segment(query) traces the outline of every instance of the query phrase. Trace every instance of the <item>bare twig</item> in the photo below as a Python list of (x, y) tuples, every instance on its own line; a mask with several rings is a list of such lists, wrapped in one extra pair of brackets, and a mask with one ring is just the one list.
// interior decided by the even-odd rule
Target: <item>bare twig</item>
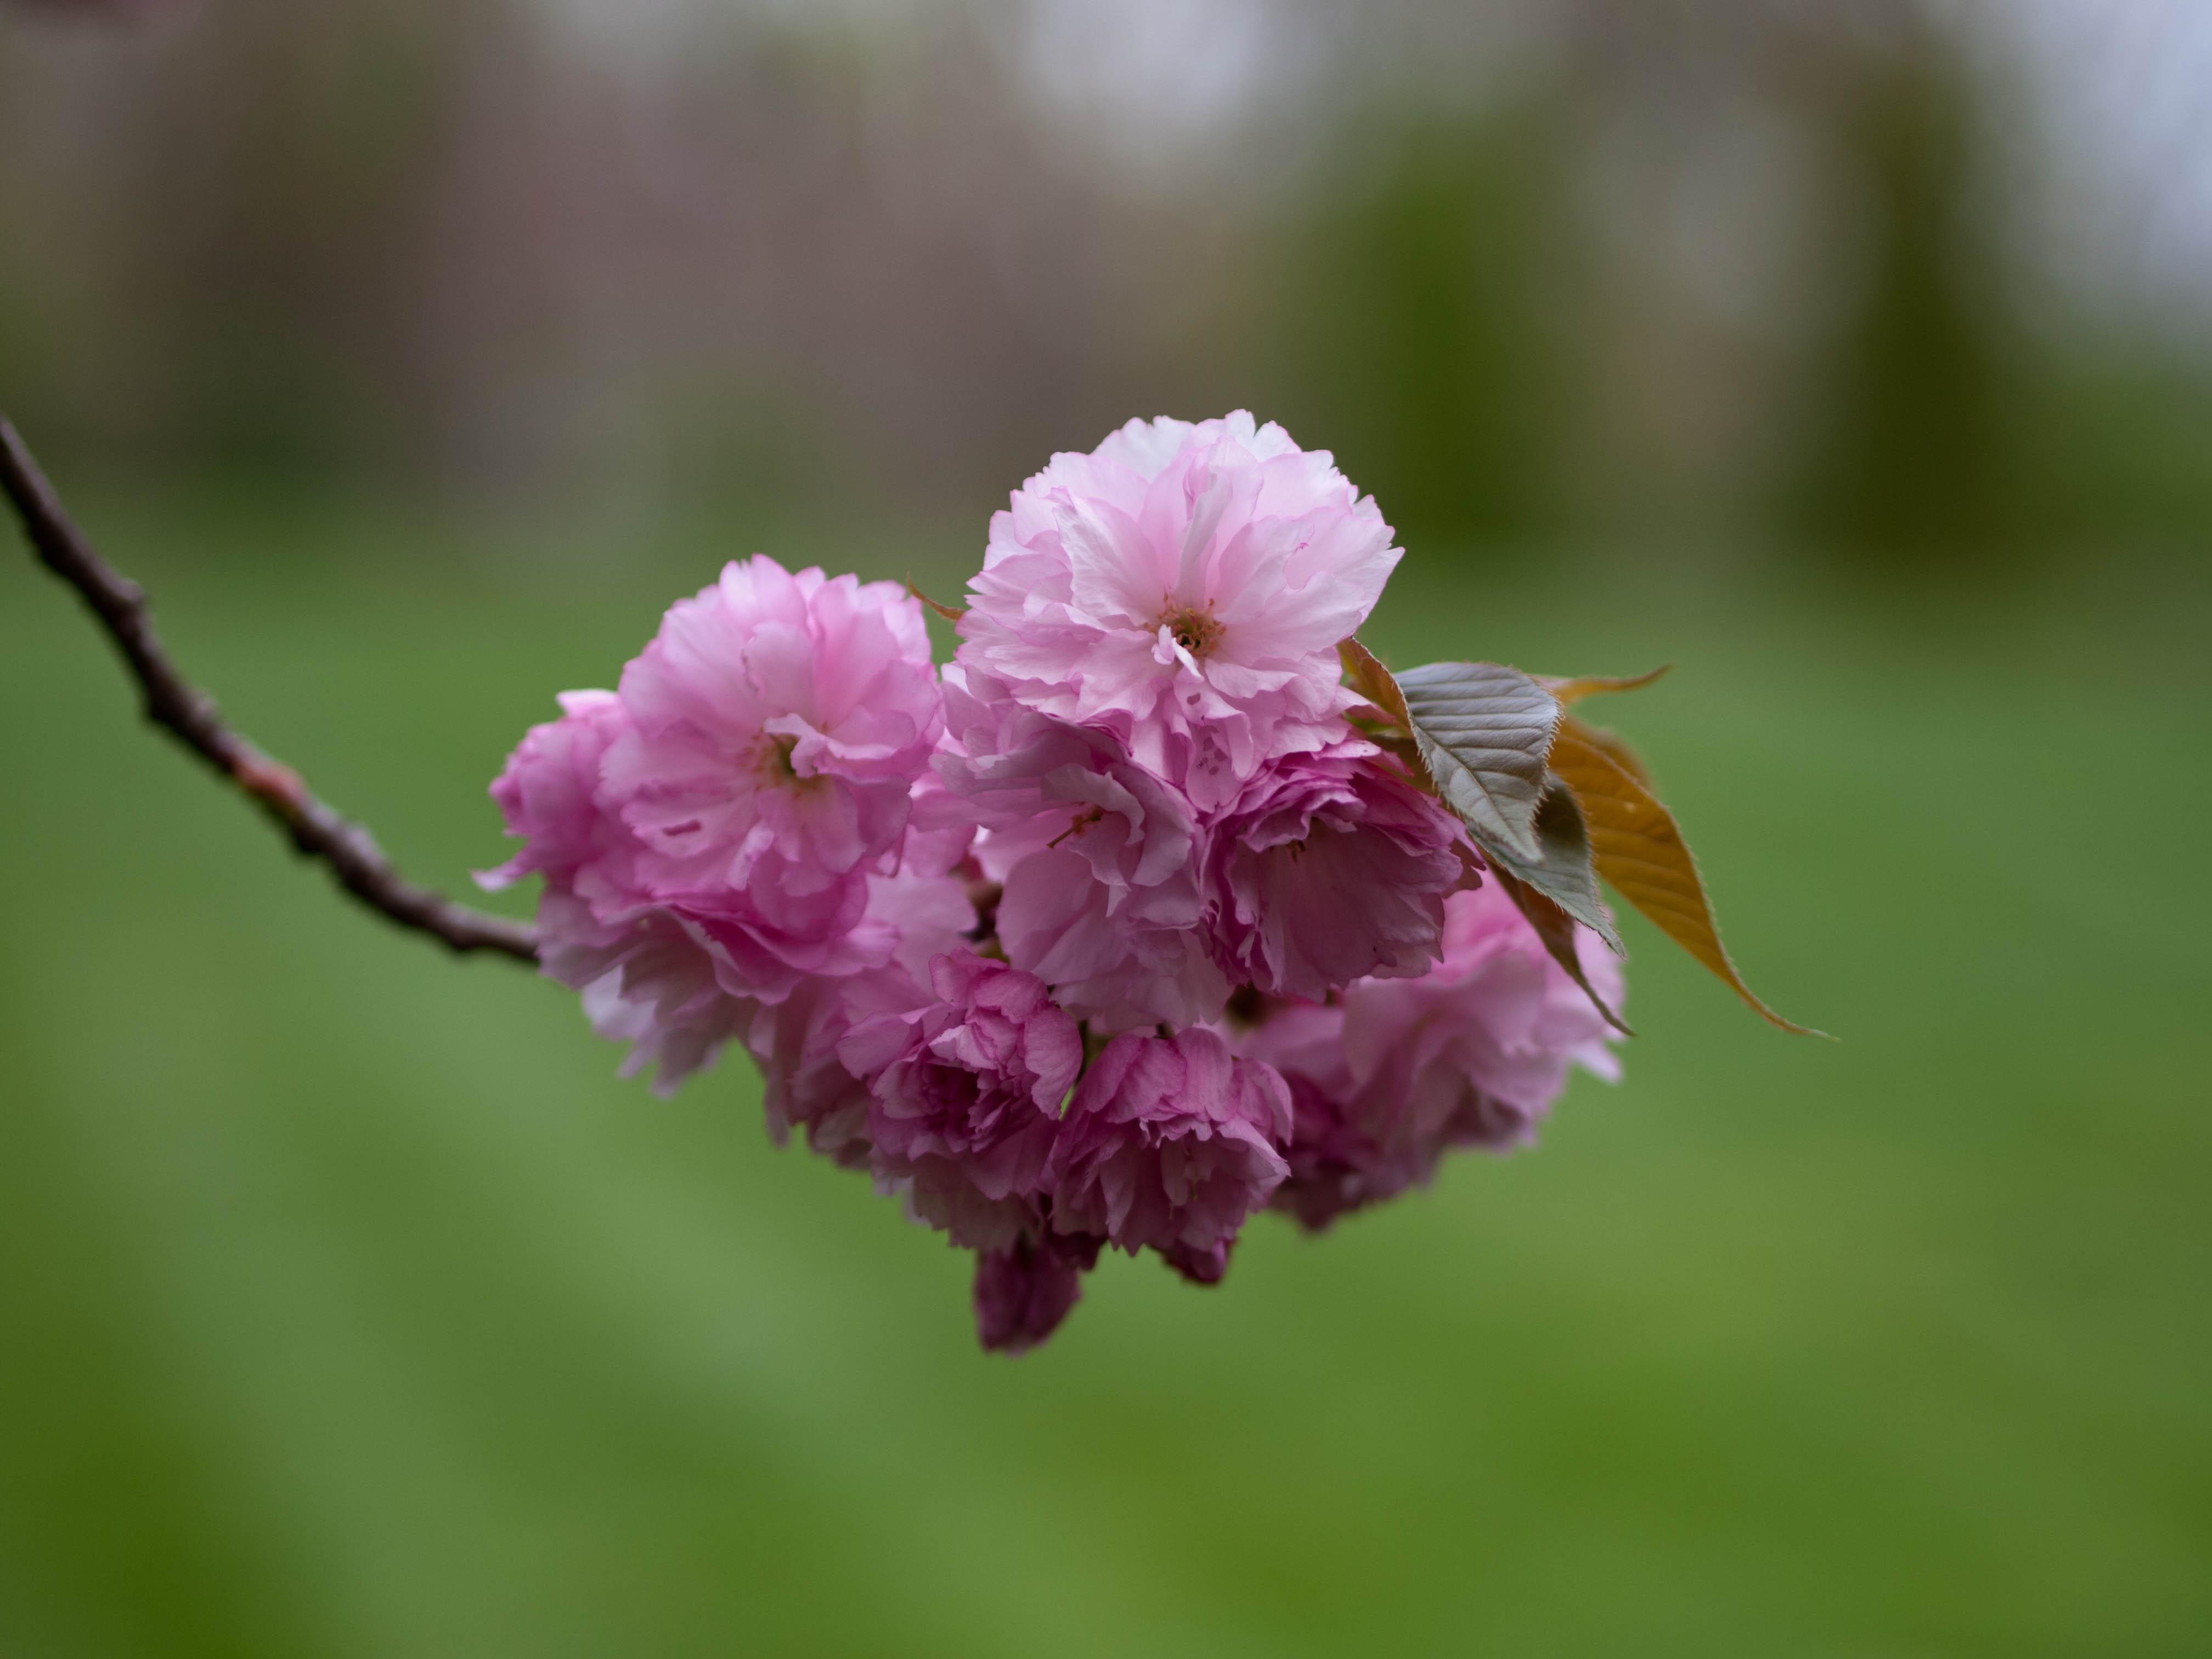
[(145, 715), (249, 797), (282, 828), (301, 854), (325, 862), (346, 892), (400, 926), (428, 934), (455, 951), (489, 951), (533, 963), (537, 958), (535, 935), (526, 924), (472, 910), (400, 877), (366, 829), (349, 822), (312, 793), (299, 775), (225, 725), (212, 698), (190, 684), (168, 658), (155, 635), (144, 592), (104, 562), (68, 517), (57, 495), (13, 427), (0, 416), (0, 488), (12, 504), (40, 562), (82, 598), (116, 646), (143, 694)]

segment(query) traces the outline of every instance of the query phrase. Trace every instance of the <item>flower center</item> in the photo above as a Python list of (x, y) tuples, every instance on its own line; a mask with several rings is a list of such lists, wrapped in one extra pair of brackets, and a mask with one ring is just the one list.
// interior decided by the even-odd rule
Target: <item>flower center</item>
[(1202, 609), (1188, 605), (1171, 605), (1163, 615), (1159, 625), (1167, 628), (1176, 644), (1194, 657), (1204, 656), (1219, 641), (1224, 629), (1212, 614), (1210, 605)]
[(1078, 813), (1067, 827), (1047, 844), (1048, 848), (1055, 848), (1065, 840), (1103, 820), (1104, 811), (1101, 807), (1092, 806)]
[(762, 777), (768, 786), (789, 788), (803, 787), (819, 779), (802, 779), (796, 771), (793, 757), (799, 739), (795, 734), (770, 734), (758, 750), (757, 763)]

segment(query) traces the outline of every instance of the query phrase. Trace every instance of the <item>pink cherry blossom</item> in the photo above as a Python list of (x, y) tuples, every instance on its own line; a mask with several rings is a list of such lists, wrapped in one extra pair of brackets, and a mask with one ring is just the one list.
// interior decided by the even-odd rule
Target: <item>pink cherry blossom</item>
[[(1292, 1173), (1274, 1200), (1310, 1228), (1428, 1180), (1444, 1152), (1461, 1146), (1504, 1150), (1528, 1140), (1576, 1066), (1611, 1081), (1620, 1066), (1608, 1044), (1618, 1039), (1578, 985), (1551, 959), (1533, 929), (1495, 882), (1447, 898), (1443, 963), (1419, 979), (1366, 979), (1345, 989), (1337, 1005), (1296, 1004), (1277, 1007), (1236, 1040), (1238, 1052), (1275, 1066), (1291, 1084), (1295, 1121), (1288, 1157)], [(1623, 986), (1617, 961), (1587, 930), (1577, 938), (1584, 974), (1614, 1007)]]
[[(902, 872), (866, 883), (866, 915), (839, 940), (832, 973), (798, 973), (772, 957), (750, 956), (742, 966), (737, 951), (750, 943), (726, 921), (678, 906), (646, 908), (620, 927), (598, 923), (579, 899), (548, 891), (538, 909), (544, 968), (548, 975), (581, 991), (586, 1014), (599, 1035), (632, 1045), (623, 1074), (654, 1071), (656, 1092), (670, 1095), (690, 1074), (710, 1066), (725, 1043), (738, 1040), (751, 1054), (763, 1075), (768, 1127), (779, 1142), (801, 1127), (813, 1149), (854, 1168), (866, 1164), (867, 1087), (839, 1064), (836, 1046), (857, 1020), (916, 1007), (928, 999), (921, 972), (931, 956), (958, 945), (975, 917), (958, 884), (946, 878)], [(763, 963), (778, 968), (772, 981), (762, 974)], [(752, 994), (772, 982), (774, 999)]]
[(593, 920), (587, 907), (570, 895), (550, 890), (542, 897), (538, 916), (542, 969), (548, 976), (581, 993), (586, 1016), (600, 1036), (631, 1045), (621, 1071), (625, 1077), (653, 1072), (655, 1092), (669, 1096), (691, 1074), (711, 1066), (727, 1041), (742, 1036), (752, 1015), (750, 1000), (727, 992), (718, 973), (718, 953), (711, 941), (678, 915), (665, 910), (641, 915), (627, 927), (610, 927)]
[(866, 1168), (872, 1151), (867, 1122), (872, 1098), (866, 1080), (846, 1067), (839, 1048), (857, 1024), (923, 1007), (929, 1000), (928, 963), (936, 956), (962, 948), (976, 915), (957, 879), (927, 869), (919, 869), (906, 866), (891, 877), (871, 877), (866, 930), (882, 930), (892, 939), (888, 963), (847, 975), (802, 977), (788, 995), (775, 1002), (751, 1002), (744, 1042), (764, 1077), (766, 1115), (771, 1135), (781, 1145), (794, 1127), (804, 1128), (811, 1148), (845, 1167)]
[[(1419, 1133), (1448, 1128), (1454, 1142), (1504, 1148), (1528, 1140), (1575, 1065), (1608, 1080), (1618, 1079), (1620, 1061), (1607, 1044), (1617, 1039), (1588, 996), (1552, 958), (1511, 900), (1494, 881), (1448, 899), (1443, 964), (1421, 980), (1369, 981), (1346, 992), (1346, 1060), (1366, 1094), (1398, 1100)], [(1624, 984), (1617, 960), (1592, 933), (1578, 933), (1578, 956), (1585, 974), (1609, 1006), (1619, 1006)]]
[(714, 949), (722, 987), (732, 994), (771, 1003), (790, 994), (809, 980), (866, 973), (896, 961), (912, 978), (922, 979), (930, 957), (954, 946), (975, 923), (964, 879), (941, 868), (947, 855), (965, 840), (945, 831), (933, 836), (909, 837), (896, 869), (839, 882), (811, 894), (796, 894), (772, 886), (758, 892), (701, 893), (661, 907), (684, 917), (693, 933)]
[(896, 921), (874, 904), (889, 878), (864, 877), (811, 896), (813, 904), (772, 903), (769, 915), (741, 892), (660, 902), (640, 892), (617, 892), (605, 878), (611, 864), (583, 866), (574, 887), (550, 883), (538, 907), (542, 961), (550, 975), (576, 988), (614, 972), (621, 974), (627, 1002), (644, 995), (665, 1012), (671, 1005), (662, 990), (638, 991), (639, 980), (669, 981), (671, 953), (698, 955), (697, 972), (728, 996), (749, 1001), (779, 1001), (812, 978), (844, 976), (882, 967), (899, 951), (903, 935)]
[(665, 1092), (710, 1060), (747, 1018), (744, 1004), (726, 992), (717, 976), (714, 945), (679, 916), (644, 905), (631, 887), (635, 839), (599, 799), (599, 778), (604, 754), (630, 728), (627, 709), (611, 692), (563, 693), (562, 719), (532, 728), (490, 789), (512, 834), (526, 843), (508, 863), (477, 878), (486, 888), (501, 889), (536, 872), (545, 881), (538, 911), (541, 969), (547, 975), (582, 993), (586, 1016), (604, 1036), (634, 1045), (623, 1073), (657, 1071), (656, 1088)]
[(595, 690), (560, 693), (561, 719), (531, 727), (489, 789), (511, 835), (526, 843), (509, 862), (477, 876), (480, 885), (495, 891), (538, 872), (557, 884), (570, 886), (585, 864), (629, 848), (632, 841), (623, 826), (601, 808), (597, 799), (600, 765), (607, 749), (629, 729), (629, 714), (616, 694)]
[(1145, 1247), (1180, 1254), (1211, 1252), (1232, 1239), (1248, 1216), (1264, 1204), (1289, 1171), (1279, 1150), (1292, 1130), (1287, 1089), (1273, 1066), (1233, 1055), (1218, 1033), (1196, 1027), (1166, 1037), (1129, 1033), (1115, 1038), (1091, 1061), (1071, 1103), (1052, 1158), (1053, 1227), (1061, 1231), (1103, 1235), (1131, 1254)]
[[(831, 1108), (820, 1103), (823, 1061), (790, 1035), (811, 1031), (831, 1007), (842, 1021), (852, 997), (873, 995), (867, 1012), (907, 1004), (884, 988), (912, 985), (931, 956), (953, 946), (975, 923), (973, 907), (949, 867), (964, 856), (964, 835), (950, 830), (915, 840), (910, 858), (891, 874), (860, 875), (799, 898), (770, 890), (764, 908), (745, 891), (700, 890), (663, 898), (644, 886), (642, 844), (611, 803), (603, 779), (604, 756), (632, 730), (627, 705), (611, 693), (566, 693), (562, 719), (532, 729), (491, 790), (523, 849), (506, 865), (479, 879), (497, 888), (538, 872), (546, 883), (538, 911), (541, 966), (547, 975), (582, 993), (586, 1014), (600, 1034), (633, 1045), (624, 1073), (657, 1072), (656, 1089), (667, 1093), (733, 1038), (781, 1060), (767, 1064), (772, 1120), (793, 1096), (801, 1102), (787, 1120), (820, 1125)], [(764, 1007), (811, 987), (803, 1006), (780, 1020)], [(866, 982), (834, 994), (819, 988), (857, 975)]]
[(763, 1078), (765, 1116), (771, 1138), (781, 1146), (794, 1128), (803, 1131), (811, 1149), (845, 1168), (866, 1170), (872, 1152), (867, 1122), (872, 1100), (866, 1080), (845, 1066), (839, 1049), (857, 1024), (920, 1007), (928, 1000), (927, 989), (896, 964), (849, 975), (805, 980), (788, 996), (775, 1003), (750, 1003), (744, 1039)]
[(635, 742), (635, 730), (626, 702), (605, 691), (564, 693), (562, 719), (532, 729), (492, 787), (493, 797), (525, 847), (510, 862), (478, 878), (486, 887), (502, 888), (534, 872), (546, 880), (539, 921), (548, 947), (544, 958), (562, 981), (580, 987), (646, 951), (664, 953), (685, 939), (715, 960), (717, 981), (731, 996), (775, 998), (788, 994), (802, 976), (855, 972), (886, 961), (897, 934), (870, 921), (870, 878), (862, 872), (817, 887), (768, 885), (759, 890), (654, 887), (652, 854), (623, 816), (605, 778), (609, 756)]
[(1272, 1207), (1291, 1212), (1307, 1228), (1319, 1230), (1341, 1213), (1387, 1198), (1429, 1178), (1443, 1147), (1397, 1134), (1401, 1117), (1389, 1103), (1361, 1100), (1343, 1053), (1344, 1009), (1339, 1003), (1270, 1002), (1261, 1005), (1258, 1024), (1234, 1034), (1231, 1045), (1240, 1054), (1273, 1064), (1285, 1079), (1291, 1100), (1293, 1127), (1285, 1154), (1291, 1173), (1272, 1196)]
[(936, 681), (919, 605), (896, 586), (804, 570), (793, 576), (765, 556), (726, 567), (717, 584), (670, 609), (654, 641), (623, 672), (619, 695), (632, 722), (602, 762), (602, 789), (640, 842), (640, 884), (662, 900), (696, 895), (718, 906), (728, 894), (742, 894), (767, 926), (790, 934), (817, 933), (843, 907), (840, 893), (896, 848), (908, 819), (910, 787), (926, 768), (942, 725)]
[(907, 1192), (915, 1213), (969, 1248), (1001, 1249), (1042, 1228), (1037, 1200), (1065, 1100), (1083, 1061), (1083, 1042), (1075, 1021), (1053, 1002), (1045, 984), (1029, 974), (963, 951), (939, 955), (928, 964), (932, 1001), (908, 1013), (881, 1016), (857, 1024), (838, 1046), (838, 1057), (848, 1073), (867, 1079), (872, 1099), (867, 1126), (879, 1185)]
[(1395, 763), (1377, 757), (1332, 753), (1284, 757), (1264, 766), (1209, 827), (1205, 869), (1206, 899), (1216, 959), (1231, 980), (1274, 995), (1314, 999), (1367, 975), (1401, 977), (1421, 975), (1437, 957), (1446, 893), (1465, 876), (1458, 820), (1412, 784)]
[(993, 520), (984, 568), (972, 583), (958, 660), (1003, 681), (1016, 698), (1053, 716), (1114, 731), (1140, 764), (1182, 787), (1202, 811), (1218, 807), (1267, 758), (1318, 748), (1342, 734), (1341, 714), (1355, 701), (1340, 685), (1336, 646), (1366, 618), (1401, 554), (1371, 498), (1358, 496), (1324, 452), (1302, 452), (1280, 428), (1240, 412), (1194, 425), (1166, 418), (1127, 424), (1089, 454), (1059, 453)]
[[(538, 878), (538, 959), (665, 1093), (736, 1043), (760, 1066), (769, 1131), (859, 1171), (976, 1256), (973, 1310), (986, 1349), (1018, 1353), (1049, 1337), (1075, 1304), (1102, 1248), (1152, 1252), (1190, 1282), (1219, 1284), (1249, 1216), (1272, 1205), (1310, 1229), (1428, 1181), (1449, 1150), (1527, 1140), (1576, 1066), (1616, 1075), (1606, 1023), (1482, 867), (1457, 820), (1350, 724), (1335, 647), (1364, 620), (1400, 555), (1378, 512), (1318, 453), (1241, 412), (1217, 421), (1130, 422), (1088, 455), (1059, 454), (995, 516), (954, 666), (934, 670), (919, 605), (897, 587), (751, 559), (672, 608), (614, 691), (573, 692), (519, 744), (491, 791), (519, 849), (483, 884)], [(1604, 997), (1619, 1000), (1619, 966), (1588, 938), (1582, 965)]]
[(1061, 1005), (1102, 1031), (1217, 1017), (1231, 988), (1206, 947), (1198, 863), (1200, 843), (1192, 807), (1180, 792), (1130, 759), (1113, 735), (1043, 715), (1010, 698), (998, 681), (948, 670), (946, 696), (951, 746), (937, 764), (946, 783), (983, 823), (975, 854), (984, 872), (1004, 883), (995, 927), (1008, 960), (1050, 984)]

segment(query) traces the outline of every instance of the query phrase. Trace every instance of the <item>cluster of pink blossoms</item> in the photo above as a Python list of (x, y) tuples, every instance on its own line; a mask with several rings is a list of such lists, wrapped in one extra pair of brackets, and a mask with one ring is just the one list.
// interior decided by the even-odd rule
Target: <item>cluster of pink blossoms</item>
[[(1247, 1218), (1272, 1206), (1310, 1228), (1427, 1180), (1448, 1148), (1523, 1141), (1577, 1065), (1614, 1075), (1605, 1022), (1494, 883), (1454, 816), (1351, 724), (1336, 647), (1367, 617), (1401, 554), (1371, 499), (1358, 496), (1328, 457), (1242, 413), (1207, 422), (1131, 422), (1088, 455), (1059, 454), (994, 517), (952, 666), (933, 666), (920, 605), (902, 588), (751, 559), (672, 610), (613, 692), (568, 693), (562, 718), (530, 732), (491, 791), (523, 850), (486, 884), (538, 875), (544, 969), (581, 994), (590, 1019), (667, 1091), (734, 1039), (762, 1068), (770, 1128), (858, 1170), (977, 1257), (974, 1304), (985, 1346), (1019, 1352), (1050, 1334), (1103, 1247), (1154, 1251), (1193, 1281), (1217, 1283)], [(1586, 939), (1585, 972), (1610, 1002), (1621, 990), (1613, 957)]]

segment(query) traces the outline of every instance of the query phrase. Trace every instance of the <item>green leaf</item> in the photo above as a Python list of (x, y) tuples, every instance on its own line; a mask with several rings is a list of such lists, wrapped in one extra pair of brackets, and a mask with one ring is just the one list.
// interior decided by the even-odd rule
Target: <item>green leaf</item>
[(1416, 668), (1395, 678), (1411, 736), (1441, 799), (1467, 823), (1479, 847), (1502, 851), (1534, 866), (1547, 861), (1537, 824), (1547, 782), (1546, 761), (1561, 713), (1553, 696), (1521, 672), (1495, 664), (1437, 663)]

